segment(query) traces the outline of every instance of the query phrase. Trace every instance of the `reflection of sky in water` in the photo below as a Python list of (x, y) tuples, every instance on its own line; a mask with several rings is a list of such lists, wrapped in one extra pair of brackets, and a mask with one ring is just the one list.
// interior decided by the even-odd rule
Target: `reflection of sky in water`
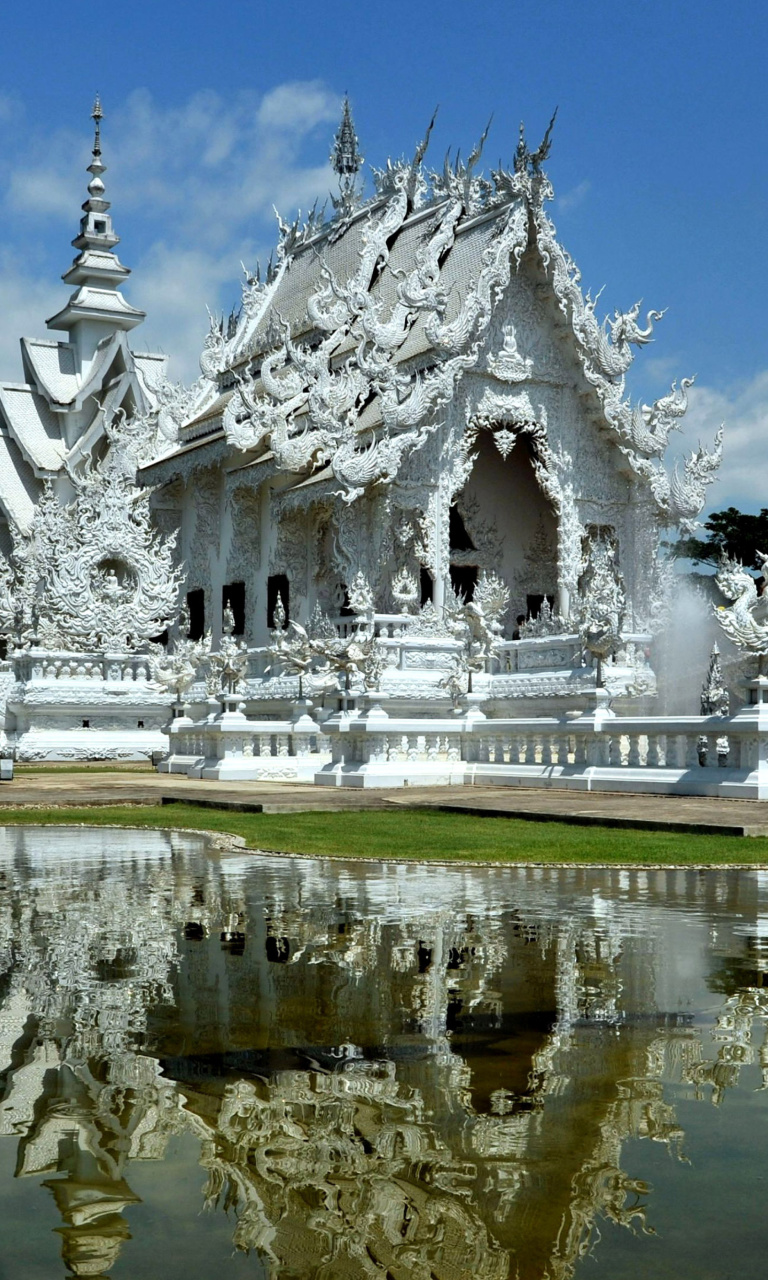
[(7, 829), (0, 840), (0, 1280), (58, 1275), (177, 1278), (202, 1275), (334, 1280), (481, 1280), (661, 1276), (720, 1277), (761, 1272), (768, 1235), (763, 1208), (768, 1048), (763, 1048), (768, 966), (768, 878), (762, 872), (438, 867), (341, 863), (210, 852), (200, 837), (152, 832)]

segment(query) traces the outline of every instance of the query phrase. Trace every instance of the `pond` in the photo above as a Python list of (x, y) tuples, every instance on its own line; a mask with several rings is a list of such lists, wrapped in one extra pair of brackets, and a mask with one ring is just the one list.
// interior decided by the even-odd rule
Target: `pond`
[(768, 1236), (765, 1207), (768, 1140), (768, 874), (755, 870), (622, 870), (451, 866), (313, 860), (220, 850), (195, 834), (140, 831), (0, 828), (0, 1277), (24, 1280), (61, 1276), (302, 1280), (470, 1280), (674, 1277), (704, 1280), (762, 1273)]

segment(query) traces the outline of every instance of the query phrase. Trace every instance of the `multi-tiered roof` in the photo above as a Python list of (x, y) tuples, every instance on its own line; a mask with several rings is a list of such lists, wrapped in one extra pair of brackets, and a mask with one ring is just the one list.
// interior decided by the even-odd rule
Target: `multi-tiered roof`
[(0, 508), (8, 523), (24, 532), (29, 528), (44, 480), (55, 478), (81, 463), (99, 443), (107, 420), (119, 409), (146, 411), (152, 404), (151, 389), (164, 374), (165, 356), (134, 353), (128, 345), (128, 332), (142, 322), (146, 314), (128, 303), (119, 289), (130, 273), (113, 251), (118, 242), (105, 194), (100, 129), (103, 112), (97, 97), (92, 114), (95, 127), (88, 190), (78, 234), (72, 243), (79, 253), (62, 279), (75, 288), (64, 308), (46, 322), (49, 329), (66, 332), (67, 340), (21, 338), (24, 382), (0, 384)]

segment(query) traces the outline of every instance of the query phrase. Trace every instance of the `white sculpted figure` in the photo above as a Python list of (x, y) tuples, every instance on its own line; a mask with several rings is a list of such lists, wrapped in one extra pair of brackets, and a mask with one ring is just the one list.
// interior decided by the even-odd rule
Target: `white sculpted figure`
[(622, 580), (615, 562), (615, 547), (608, 533), (600, 530), (592, 537), (586, 562), (581, 599), (580, 631), (586, 648), (597, 660), (597, 685), (602, 685), (602, 666), (604, 659), (612, 653), (619, 642), (626, 604), (626, 597)]
[(464, 643), (462, 657), (455, 660), (454, 668), (443, 683), (455, 702), (462, 680), (466, 676), (466, 692), (472, 692), (472, 675), (488, 670), (503, 635), (502, 619), (509, 608), (510, 591), (495, 572), (483, 572), (475, 588), (473, 600), (469, 602), (454, 595), (447, 598), (445, 608), (445, 619), (448, 632)]
[(188, 638), (190, 618), (186, 602), (182, 607), (178, 627), (179, 635), (174, 639), (172, 649), (158, 643), (152, 644), (150, 648), (153, 681), (173, 694), (177, 702), (181, 702), (182, 697), (193, 683), (210, 650), (210, 631), (202, 639), (194, 641)]
[[(716, 606), (715, 613), (717, 620), (727, 637), (741, 650), (760, 655), (768, 653), (768, 600), (758, 594), (756, 581), (739, 561), (724, 556), (720, 561), (715, 579), (720, 591), (733, 603), (728, 606)], [(758, 552), (757, 558), (765, 575), (768, 562), (768, 555)]]
[(218, 649), (208, 655), (206, 683), (208, 694), (222, 698), (234, 697), (242, 687), (246, 674), (248, 662), (247, 646), (243, 640), (235, 637), (235, 617), (228, 602), (223, 611), (222, 634)]

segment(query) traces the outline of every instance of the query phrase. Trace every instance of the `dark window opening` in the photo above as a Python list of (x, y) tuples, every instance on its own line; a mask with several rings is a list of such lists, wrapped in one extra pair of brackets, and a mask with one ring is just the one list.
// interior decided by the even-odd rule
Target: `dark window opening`
[(204, 928), (202, 924), (198, 922), (193, 921), (185, 923), (184, 932), (184, 936), (187, 941), (200, 941), (204, 940), (205, 934)]
[(426, 973), (430, 968), (432, 960), (432, 949), (426, 946), (424, 942), (420, 942), (418, 949), (418, 972), (422, 974)]
[(548, 602), (551, 610), (554, 611), (555, 599), (555, 595), (533, 594), (528, 594), (526, 598), (527, 616), (528, 620), (534, 620), (538, 618), (545, 598)]
[(83, 719), (82, 722), (82, 727), (86, 729), (90, 727), (90, 720), (88, 719)]
[(223, 586), (222, 591), (222, 612), (228, 604), (234, 616), (234, 627), (233, 634), (238, 636), (245, 634), (245, 582), (239, 581)]
[(267, 621), (269, 629), (274, 629), (274, 613), (279, 598), (282, 602), (285, 613), (285, 619), (286, 627), (290, 618), (289, 605), (289, 583), (287, 575), (283, 574), (270, 575), (267, 584)]
[(478, 566), (451, 565), (450, 570), (451, 583), (455, 594), (468, 602), (472, 602), (479, 575)]
[(94, 224), (95, 232), (98, 234), (104, 234), (106, 231), (106, 222), (103, 220), (95, 220)]
[(195, 589), (187, 593), (187, 606), (189, 614), (189, 626), (188, 639), (195, 641), (202, 639), (205, 632), (205, 593), (203, 589)]
[(140, 729), (144, 729), (145, 725), (145, 724), (144, 720), (140, 719), (137, 722), (137, 728)]
[(266, 939), (266, 953), (268, 961), (275, 963), (286, 963), (290, 955), (290, 945), (287, 937), (276, 937), (270, 934)]
[(460, 551), (470, 551), (476, 549), (467, 531), (462, 517), (457, 507), (453, 504), (449, 511), (449, 544), (451, 550)]
[(233, 932), (225, 931), (220, 934), (221, 949), (233, 956), (243, 956), (246, 942), (246, 935), (238, 931)]
[(138, 951), (134, 948), (128, 947), (117, 949), (113, 957), (97, 959), (95, 967), (97, 981), (110, 982), (118, 982), (130, 978), (135, 975), (138, 958)]
[(339, 617), (349, 617), (354, 616), (354, 611), (350, 606), (347, 584), (341, 584), (343, 592), (343, 601), (339, 608)]
[(463, 1002), (459, 994), (454, 991), (449, 993), (449, 998), (446, 1010), (446, 1030), (450, 1032), (456, 1030), (458, 1026), (463, 1006)]
[(433, 601), (434, 597), (434, 581), (431, 572), (423, 566), (420, 569), (420, 604), (422, 607), (427, 603)]

